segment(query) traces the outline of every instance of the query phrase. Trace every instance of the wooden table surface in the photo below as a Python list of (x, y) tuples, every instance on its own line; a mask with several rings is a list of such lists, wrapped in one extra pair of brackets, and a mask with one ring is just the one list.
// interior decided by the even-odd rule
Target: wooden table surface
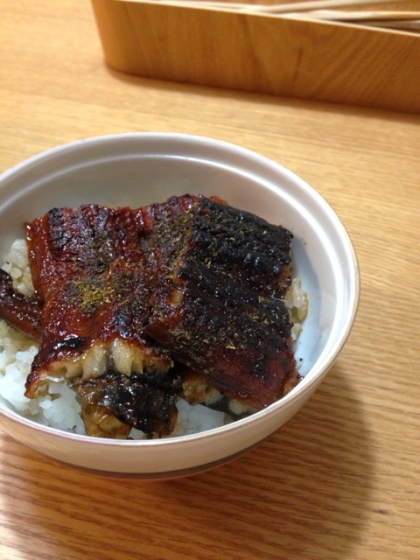
[(198, 134), (233, 142), (272, 158), (303, 177), (325, 196), (341, 217), (353, 239), (361, 267), (362, 286), (361, 303), (355, 327), (341, 355), (316, 394), (289, 423), (259, 447), (238, 460), (207, 473), (173, 481), (150, 482), (104, 478), (75, 471), (36, 454), (0, 431), (0, 558), (8, 559), (239, 559), (418, 560), (420, 556), (420, 372), (420, 250), (420, 116), (228, 91), (123, 76), (106, 68), (90, 3), (73, 0), (3, 0), (0, 4), (0, 172), (41, 151), (85, 137), (129, 131), (166, 131)]

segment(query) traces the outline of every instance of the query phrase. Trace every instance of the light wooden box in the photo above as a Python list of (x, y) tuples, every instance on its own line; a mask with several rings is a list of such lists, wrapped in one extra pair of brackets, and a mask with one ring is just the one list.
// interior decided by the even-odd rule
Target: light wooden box
[(371, 28), (358, 25), (305, 20), (261, 14), (240, 13), (222, 9), (211, 9), (194, 6), (177, 6), (145, 1), (121, 0), (91, 0), (93, 7), (107, 63), (116, 70), (144, 77), (300, 98), (319, 100), (410, 112), (420, 112), (420, 34)]

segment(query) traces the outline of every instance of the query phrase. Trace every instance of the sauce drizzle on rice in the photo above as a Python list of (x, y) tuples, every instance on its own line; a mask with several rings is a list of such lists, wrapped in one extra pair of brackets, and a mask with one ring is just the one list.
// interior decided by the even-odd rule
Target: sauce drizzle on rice
[[(44, 375), (33, 376), (35, 401), (43, 399), (52, 379), (66, 378), (78, 395), (88, 433), (109, 437), (133, 437), (139, 427), (151, 434), (179, 436), (185, 409), (201, 418), (207, 413), (220, 424), (233, 417), (251, 413), (279, 398), (298, 382), (293, 354), (292, 327), (287, 306), (295, 310), (299, 289), (295, 280), (288, 294), (291, 235), (285, 230), (212, 199), (184, 196), (140, 210), (116, 209), (90, 205), (76, 209), (55, 210), (31, 224), (29, 244), (36, 292), (44, 298), (43, 320), (51, 293), (57, 304), (57, 285), (67, 297), (64, 301), (69, 328), (51, 343), (45, 335), (28, 379), (29, 392), (35, 366), (44, 360)], [(169, 410), (167, 424), (160, 428), (136, 417), (140, 396), (144, 400), (148, 390), (160, 404), (160, 410)], [(147, 365), (138, 352), (138, 339), (130, 338), (130, 319), (136, 313), (136, 336), (151, 344), (151, 353), (159, 357)], [(98, 316), (112, 319), (111, 324), (125, 327), (124, 333), (118, 330), (108, 337), (92, 328), (92, 318), (98, 323)], [(75, 330), (71, 315), (90, 321), (89, 328), (79, 332)], [(142, 308), (139, 313), (138, 297), (131, 297), (133, 279), (141, 286)], [(42, 283), (34, 263), (41, 265), (49, 284)], [(33, 234), (38, 225), (42, 234), (34, 247)], [(207, 407), (189, 406), (182, 397), (186, 397), (192, 404), (203, 403)], [(46, 337), (49, 345), (46, 359), (42, 352)], [(250, 363), (254, 365), (243, 378), (242, 373)], [(115, 250), (124, 241), (126, 245), (123, 252)], [(127, 228), (131, 236), (120, 235)], [(273, 235), (278, 237), (273, 251)], [(20, 269), (10, 262), (9, 269)], [(81, 429), (75, 424), (68, 429)], [(169, 357), (169, 365), (161, 367)], [(206, 346), (213, 336), (213, 345)], [(51, 269), (56, 274), (51, 281)], [(46, 262), (50, 270), (45, 274)], [(50, 396), (51, 403), (58, 397)]]

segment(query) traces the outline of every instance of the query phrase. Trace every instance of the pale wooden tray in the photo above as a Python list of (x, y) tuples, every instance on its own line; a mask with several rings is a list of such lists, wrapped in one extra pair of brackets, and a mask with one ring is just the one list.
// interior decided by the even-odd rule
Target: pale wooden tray
[[(420, 113), (420, 33), (371, 27), (367, 24), (344, 23), (302, 18), (298, 13), (294, 16), (234, 11), (223, 7), (209, 8), (205, 3), (177, 5), (162, 2), (123, 0), (91, 0), (107, 62), (115, 70), (146, 77), (247, 91)], [(420, 10), (420, 2), (410, 2), (410, 9), (417, 5)]]

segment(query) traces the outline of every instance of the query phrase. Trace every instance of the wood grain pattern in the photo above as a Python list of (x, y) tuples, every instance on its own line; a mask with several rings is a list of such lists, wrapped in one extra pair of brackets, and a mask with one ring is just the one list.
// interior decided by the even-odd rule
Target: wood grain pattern
[(282, 163), (311, 183), (337, 210), (354, 241), (361, 267), (362, 294), (358, 320), (348, 342), (325, 382), (297, 416), (256, 450), (230, 464), (195, 477), (164, 482), (109, 479), (68, 469), (30, 451), (0, 431), (0, 557), (9, 560), (79, 560), (186, 559), (387, 560), (417, 560), (420, 556), (419, 460), (420, 456), (419, 372), (420, 304), (419, 240), (420, 116), (187, 85), (132, 77), (114, 72), (105, 66), (91, 7), (87, 2), (64, 0), (53, 4), (47, 0), (4, 0), (0, 5), (0, 173), (33, 154), (57, 145), (89, 136), (127, 131), (169, 131), (199, 134), (237, 143)]
[(420, 84), (419, 61), (420, 35), (334, 22), (312, 21), (295, 18), (232, 12), (221, 9), (210, 9), (187, 5), (179, 6), (143, 1), (137, 2), (118, 0), (92, 0), (106, 59), (109, 65), (117, 70), (144, 77), (154, 78), (241, 90), (414, 112), (420, 112)]

